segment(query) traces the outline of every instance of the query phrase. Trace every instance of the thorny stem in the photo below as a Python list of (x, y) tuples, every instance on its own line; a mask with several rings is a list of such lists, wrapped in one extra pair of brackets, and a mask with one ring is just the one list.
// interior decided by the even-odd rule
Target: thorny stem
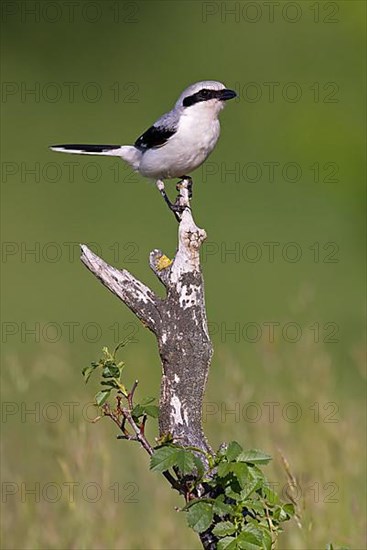
[[(137, 379), (133, 385), (127, 397), (129, 409), (121, 406), (122, 394), (118, 393), (116, 397), (117, 401), (117, 407), (116, 412), (111, 409), (108, 403), (105, 403), (102, 407), (104, 415), (110, 417), (123, 433), (123, 435), (117, 438), (138, 441), (150, 456), (155, 452), (146, 437), (144, 429), (146, 421), (146, 416), (144, 416), (140, 427), (138, 426), (131, 414), (133, 407), (133, 397), (138, 383)], [(185, 494), (185, 489), (173, 475), (168, 471), (164, 471), (163, 475), (171, 485), (171, 487), (178, 491), (181, 494)], [(125, 426), (127, 421), (135, 433), (135, 436), (129, 433)], [(123, 418), (122, 423), (120, 418), (121, 414)]]
[(142, 446), (148, 453), (150, 456), (153, 454), (154, 450), (146, 438), (144, 433), (142, 433), (140, 429), (137, 425), (132, 416), (129, 409), (124, 408), (123, 407), (122, 412), (127, 421), (130, 425), (135, 433), (135, 438)]
[(128, 394), (128, 402), (130, 410), (134, 409), (133, 408), (133, 399), (135, 392), (136, 389), (138, 384), (138, 380), (135, 380), (135, 381), (130, 392)]
[(145, 425), (147, 420), (147, 416), (146, 413), (143, 417), (140, 429), (143, 434), (145, 433)]

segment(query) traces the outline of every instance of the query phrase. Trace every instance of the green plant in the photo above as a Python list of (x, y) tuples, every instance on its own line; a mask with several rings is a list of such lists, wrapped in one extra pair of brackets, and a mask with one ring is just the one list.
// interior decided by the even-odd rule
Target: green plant
[[(174, 442), (171, 434), (165, 434), (156, 440), (156, 444), (152, 446), (147, 439), (145, 432), (147, 417), (158, 418), (159, 408), (153, 404), (155, 398), (147, 397), (135, 403), (135, 394), (138, 382), (134, 382), (131, 390), (127, 390), (122, 380), (125, 365), (123, 361), (117, 361), (117, 352), (128, 342), (121, 342), (112, 353), (105, 346), (102, 358), (82, 370), (87, 383), (92, 373), (99, 370), (101, 374), (101, 388), (95, 396), (95, 404), (101, 410), (95, 421), (105, 416), (111, 418), (123, 433), (117, 438), (138, 441), (150, 455), (150, 467), (152, 471), (160, 472), (185, 499), (185, 505), (180, 511), (187, 514), (188, 525), (199, 534), (205, 548), (254, 550), (258, 549), (267, 550), (274, 548), (283, 523), (295, 515), (294, 503), (282, 503), (261, 469), (267, 464), (272, 459), (269, 455), (259, 450), (245, 450), (235, 441), (221, 445), (217, 452), (207, 452), (195, 447), (184, 447)], [(109, 401), (113, 396), (114, 404)]]
[(217, 548), (230, 550), (238, 548), (253, 549), (259, 548), (269, 550), (274, 547), (283, 522), (288, 520), (295, 514), (294, 505), (282, 503), (266, 478), (261, 468), (271, 460), (270, 456), (259, 450), (244, 450), (235, 440), (230, 443), (222, 445), (217, 453), (209, 454), (195, 448), (188, 449), (169, 443), (156, 449), (151, 459), (151, 470), (162, 472), (171, 467), (178, 474), (180, 482), (185, 482), (187, 490), (186, 495), (187, 505), (181, 510), (187, 512), (188, 525), (200, 534), (209, 530), (214, 522), (212, 532), (217, 540)]

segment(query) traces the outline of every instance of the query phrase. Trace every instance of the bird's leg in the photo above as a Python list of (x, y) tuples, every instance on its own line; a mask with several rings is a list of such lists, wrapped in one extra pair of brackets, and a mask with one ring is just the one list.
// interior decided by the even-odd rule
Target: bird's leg
[(177, 221), (180, 222), (182, 217), (178, 214), (183, 211), (180, 208), (176, 203), (172, 203), (169, 198), (167, 194), (165, 189), (164, 182), (161, 180), (156, 180), (156, 185), (161, 195), (166, 203), (170, 209), (174, 214)]
[(157, 180), (156, 182), (156, 186), (158, 189), (161, 195), (170, 209), (172, 206), (172, 204), (167, 194), (165, 189), (164, 182), (161, 180)]
[(180, 222), (182, 217), (182, 214), (185, 209), (190, 207), (190, 200), (192, 196), (192, 179), (187, 176), (182, 176), (182, 179), (177, 183), (176, 188), (179, 193), (174, 203), (171, 202), (166, 192), (163, 180), (157, 180), (156, 185), (166, 203), (170, 209), (174, 214), (177, 221)]

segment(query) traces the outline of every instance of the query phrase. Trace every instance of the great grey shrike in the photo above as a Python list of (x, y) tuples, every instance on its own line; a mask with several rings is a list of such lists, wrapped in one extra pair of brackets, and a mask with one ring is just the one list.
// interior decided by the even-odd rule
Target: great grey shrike
[(121, 158), (140, 174), (145, 177), (154, 179), (159, 190), (171, 209), (175, 210), (165, 192), (163, 180), (175, 178), (188, 178), (189, 174), (203, 163), (214, 149), (220, 134), (220, 125), (218, 117), (226, 101), (236, 97), (236, 92), (226, 88), (222, 82), (208, 80), (195, 83), (183, 91), (172, 110), (162, 116), (145, 132), (135, 141), (134, 145), (90, 145), (72, 144), (54, 145), (49, 148), (54, 151), (76, 154), (116, 156)]

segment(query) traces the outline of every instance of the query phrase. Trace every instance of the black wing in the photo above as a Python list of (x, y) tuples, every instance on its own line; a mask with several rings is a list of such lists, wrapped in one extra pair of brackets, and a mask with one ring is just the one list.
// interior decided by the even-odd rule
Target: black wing
[(166, 143), (170, 137), (176, 133), (176, 129), (172, 129), (155, 126), (153, 125), (135, 141), (135, 147), (144, 150), (152, 148), (156, 148), (160, 147)]

